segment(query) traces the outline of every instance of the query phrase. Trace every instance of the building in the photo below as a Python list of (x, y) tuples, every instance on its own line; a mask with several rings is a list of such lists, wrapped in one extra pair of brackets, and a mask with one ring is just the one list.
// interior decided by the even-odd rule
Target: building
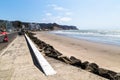
[(29, 30), (36, 31), (41, 30), (41, 28), (39, 24), (35, 23), (30, 23), (29, 26)]

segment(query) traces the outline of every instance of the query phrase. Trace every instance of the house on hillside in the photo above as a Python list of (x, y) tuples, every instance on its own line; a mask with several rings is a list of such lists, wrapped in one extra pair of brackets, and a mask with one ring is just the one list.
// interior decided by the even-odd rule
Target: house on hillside
[(15, 29), (10, 21), (2, 21), (1, 19), (0, 24), (0, 29), (3, 30), (7, 31), (8, 32), (13, 32)]
[(30, 23), (29, 26), (29, 30), (36, 31), (42, 30), (41, 29), (41, 28), (39, 24), (35, 23)]

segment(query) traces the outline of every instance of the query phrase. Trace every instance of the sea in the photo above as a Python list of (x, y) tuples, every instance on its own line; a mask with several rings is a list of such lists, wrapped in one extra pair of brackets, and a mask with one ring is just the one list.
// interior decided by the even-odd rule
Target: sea
[(94, 42), (106, 44), (120, 46), (120, 30), (61, 30), (57, 31), (53, 31), (50, 33), (53, 33), (57, 35), (60, 35), (73, 38), (85, 40)]

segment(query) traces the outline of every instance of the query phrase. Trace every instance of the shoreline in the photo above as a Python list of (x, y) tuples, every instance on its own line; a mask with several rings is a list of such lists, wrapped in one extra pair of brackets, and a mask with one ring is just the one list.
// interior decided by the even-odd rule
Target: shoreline
[(55, 49), (59, 51), (64, 55), (70, 57), (70, 56), (74, 56), (79, 59), (83, 61), (88, 61), (97, 63), (101, 68), (104, 68), (118, 72), (120, 72), (120, 63), (119, 65), (120, 59), (119, 60), (120, 56), (120, 47), (116, 46), (109, 45), (96, 43), (84, 40), (80, 40), (62, 36), (54, 34), (49, 34), (46, 32), (36, 32), (36, 36), (41, 40), (42, 40), (51, 45), (55, 47)]
[(120, 44), (116, 45), (117, 44), (114, 44), (110, 43), (112, 44), (108, 43), (102, 42), (89, 40), (85, 39), (78, 38), (72, 37), (65, 35), (61, 35), (59, 34), (49, 33), (52, 34), (60, 36), (67, 37), (73, 39), (75, 39), (88, 42), (93, 43), (104, 45), (107, 45), (116, 47), (120, 47)]
[[(110, 39), (106, 39), (106, 38), (109, 38), (110, 35), (109, 36), (106, 36), (106, 38), (104, 38), (105, 36), (104, 37), (100, 37), (103, 36), (103, 34), (101, 36), (100, 35), (98, 36), (97, 34), (96, 37), (94, 36), (92, 37), (92, 35), (91, 36), (90, 35), (87, 35), (87, 38), (86, 35), (82, 34), (77, 35), (73, 33), (73, 35), (70, 33), (69, 29), (68, 31), (62, 30), (62, 31), (60, 31), (60, 32), (58, 31), (58, 32), (56, 31), (54, 32), (54, 31), (50, 31), (49, 33), (53, 34), (60, 35), (60, 36), (66, 36), (66, 37), (75, 38), (75, 39), (86, 40), (86, 41), (94, 42), (94, 43), (101, 43), (101, 44), (113, 45), (113, 46), (117, 46), (120, 47), (120, 43), (118, 41), (115, 40), (117, 38), (115, 37), (115, 39), (114, 39), (114, 37), (113, 37), (113, 40), (111, 40), (111, 38)], [(64, 33), (64, 31), (70, 33), (70, 34)], [(77, 31), (75, 31), (76, 33)], [(74, 29), (73, 32), (74, 32)], [(84, 30), (83, 30), (84, 31)], [(63, 31), (63, 32), (62, 31)], [(103, 31), (104, 32), (104, 31)], [(71, 34), (71, 35), (70, 34)], [(103, 39), (102, 39), (103, 38)]]

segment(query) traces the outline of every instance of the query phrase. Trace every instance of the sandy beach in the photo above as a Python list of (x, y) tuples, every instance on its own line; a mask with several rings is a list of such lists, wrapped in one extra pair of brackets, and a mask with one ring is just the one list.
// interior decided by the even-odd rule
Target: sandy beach
[(92, 42), (84, 40), (80, 40), (66, 37), (48, 33), (46, 32), (36, 32), (36, 36), (41, 40), (44, 41), (49, 44), (53, 46), (53, 47), (64, 55), (69, 57), (72, 56), (76, 56), (74, 57), (78, 58), (83, 61), (95, 62), (96, 63), (102, 68), (104, 68), (118, 72), (120, 72), (120, 47), (112, 45), (108, 45), (99, 43)]

